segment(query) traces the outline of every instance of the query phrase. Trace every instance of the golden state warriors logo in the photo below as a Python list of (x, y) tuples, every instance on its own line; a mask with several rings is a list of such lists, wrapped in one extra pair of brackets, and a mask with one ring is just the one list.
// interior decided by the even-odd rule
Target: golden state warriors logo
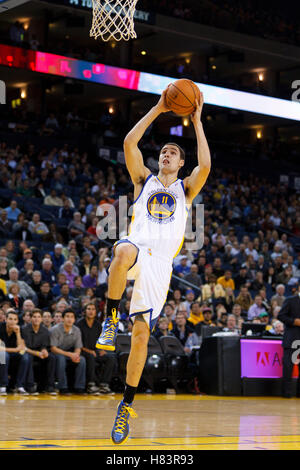
[(170, 219), (174, 213), (176, 208), (176, 201), (173, 195), (169, 193), (163, 192), (156, 192), (150, 196), (147, 203), (147, 207), (149, 215), (155, 219), (162, 220)]

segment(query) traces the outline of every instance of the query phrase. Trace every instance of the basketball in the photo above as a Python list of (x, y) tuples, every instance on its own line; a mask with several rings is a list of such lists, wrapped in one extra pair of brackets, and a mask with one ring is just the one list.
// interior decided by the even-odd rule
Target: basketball
[(169, 85), (166, 95), (166, 105), (176, 114), (180, 116), (185, 116), (189, 115), (195, 111), (196, 107), (196, 101), (200, 99), (200, 91), (198, 87), (192, 80), (186, 79), (179, 79)]

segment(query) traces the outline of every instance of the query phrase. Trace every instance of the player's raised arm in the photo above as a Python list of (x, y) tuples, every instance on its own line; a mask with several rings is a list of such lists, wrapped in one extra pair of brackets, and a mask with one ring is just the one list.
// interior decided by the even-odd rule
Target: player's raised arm
[(187, 196), (187, 200), (190, 204), (192, 201), (200, 191), (204, 185), (210, 172), (211, 166), (211, 160), (209, 147), (205, 136), (201, 120), (201, 115), (203, 104), (203, 95), (204, 94), (200, 93), (200, 102), (197, 102), (197, 107), (195, 112), (191, 115), (191, 119), (193, 123), (196, 135), (197, 141), (197, 151), (198, 165), (194, 169), (189, 177), (185, 178), (184, 183)]
[(147, 167), (145, 167), (142, 154), (138, 147), (138, 144), (147, 129), (156, 118), (162, 113), (169, 111), (165, 103), (165, 96), (166, 90), (164, 90), (159, 101), (132, 129), (125, 138), (124, 143), (124, 149), (126, 165), (131, 178), (134, 184), (143, 184), (144, 181), (151, 172)]

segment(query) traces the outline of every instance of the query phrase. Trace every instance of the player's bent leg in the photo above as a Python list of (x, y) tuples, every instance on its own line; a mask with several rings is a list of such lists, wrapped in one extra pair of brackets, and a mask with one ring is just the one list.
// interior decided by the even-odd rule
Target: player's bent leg
[(134, 397), (134, 393), (139, 383), (147, 357), (147, 353), (150, 330), (142, 315), (136, 317), (132, 333), (131, 344), (131, 348), (127, 366), (126, 387), (123, 399), (119, 405), (112, 432), (112, 441), (116, 444), (122, 444), (127, 440), (129, 433), (129, 417), (137, 418), (137, 415), (132, 408), (132, 402)]
[(127, 272), (132, 266), (134, 264), (138, 254), (138, 250), (136, 246), (130, 243), (123, 242), (114, 247), (114, 256), (111, 263), (109, 268), (108, 285), (108, 299), (120, 299), (122, 296), (126, 286), (127, 278)]
[(96, 348), (111, 351), (115, 351), (115, 342), (118, 329), (118, 322), (117, 311), (119, 303), (126, 286), (127, 278), (127, 272), (134, 263), (138, 254), (138, 250), (137, 247), (130, 243), (123, 242), (114, 247), (114, 256), (109, 269), (108, 284), (107, 316), (102, 332), (96, 344)]
[(142, 315), (138, 315), (135, 320), (132, 331), (131, 343), (131, 347), (129, 356), (127, 364), (127, 370), (126, 383), (133, 387), (137, 387), (139, 383), (145, 364), (147, 358), (148, 344), (150, 334), (150, 330), (148, 325), (145, 321)]

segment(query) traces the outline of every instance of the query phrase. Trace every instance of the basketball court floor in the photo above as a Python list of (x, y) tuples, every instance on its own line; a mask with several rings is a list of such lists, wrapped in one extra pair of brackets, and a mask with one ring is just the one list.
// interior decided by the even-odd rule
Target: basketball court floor
[(114, 446), (110, 440), (110, 434), (116, 411), (121, 395), (93, 397), (86, 396), (52, 397), (48, 395), (33, 397), (8, 396), (0, 398), (0, 450), (109, 450), (113, 451), (122, 450), (218, 450), (300, 450), (300, 400), (295, 398), (287, 399), (272, 397), (226, 397), (198, 395), (140, 395), (136, 397), (134, 408), (140, 417), (136, 419), (130, 419), (131, 429), (130, 437), (123, 446)]

